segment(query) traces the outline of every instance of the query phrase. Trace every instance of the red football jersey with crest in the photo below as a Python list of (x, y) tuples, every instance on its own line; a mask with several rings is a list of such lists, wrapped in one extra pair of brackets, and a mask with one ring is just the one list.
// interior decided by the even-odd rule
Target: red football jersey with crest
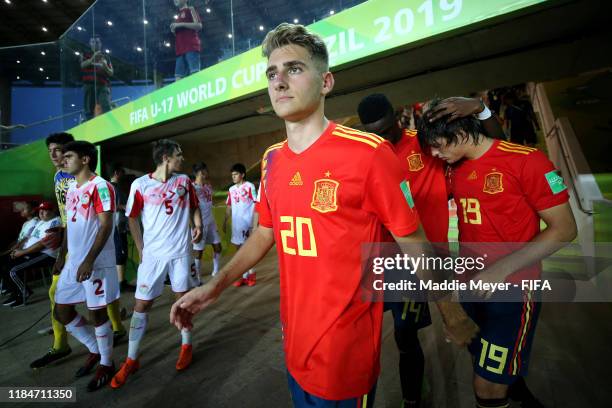
[(416, 208), (425, 233), (429, 241), (435, 243), (443, 243), (448, 242), (449, 216), (448, 199), (445, 174), (446, 165), (444, 161), (434, 157), (422, 150), (419, 143), (416, 130), (404, 129), (403, 137), (393, 146), (397, 155), (406, 170), (406, 178), (409, 182), (411, 191), (413, 195)]
[[(565, 203), (569, 200), (569, 195), (561, 177), (547, 157), (537, 149), (495, 139), (490, 149), (478, 159), (462, 161), (453, 167), (449, 173), (449, 189), (457, 205), (459, 241), (466, 243), (497, 243), (501, 242), (518, 243), (531, 241), (540, 231), (540, 219), (538, 212)], [(507, 278), (506, 282), (519, 283), (523, 279), (539, 279), (541, 272), (539, 263), (516, 272)], [(501, 255), (499, 247), (489, 246), (496, 254), (488, 259), (489, 263)]]
[(397, 236), (408, 236), (418, 228), (418, 217), (408, 203), (412, 202), (402, 168), (389, 143), (378, 136), (330, 123), (323, 134), (308, 148), (299, 154), (292, 152), (285, 141), (271, 146), (263, 155), (260, 200), (257, 206), (261, 226), (273, 228), (279, 260), (281, 295), (281, 315), (287, 369), (303, 389), (319, 397), (334, 400), (351, 398), (368, 393), (378, 377), (381, 338), (382, 304), (363, 300), (361, 262), (362, 244), (382, 241), (383, 226)]

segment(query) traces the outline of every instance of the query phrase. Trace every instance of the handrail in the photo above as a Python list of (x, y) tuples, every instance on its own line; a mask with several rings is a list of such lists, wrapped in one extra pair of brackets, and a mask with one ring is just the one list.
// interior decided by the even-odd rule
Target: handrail
[[(7, 130), (11, 130), (16, 128), (25, 129), (42, 124), (50, 122), (77, 114), (83, 113), (83, 109), (81, 109), (76, 111), (64, 114), (46, 119), (30, 123), (31, 124), (18, 124), (7, 126), (2, 126), (2, 129)], [(130, 96), (125, 96), (111, 101), (111, 103), (117, 103), (124, 100), (130, 100)]]
[(559, 136), (560, 127), (556, 119), (549, 132), (547, 133), (546, 137), (552, 137), (553, 133), (557, 137), (559, 150), (560, 148), (561, 156), (566, 168), (570, 174), (565, 181), (571, 183), (572, 187), (572, 191), (576, 194), (577, 198), (576, 202), (578, 206), (580, 211), (588, 215), (593, 215), (594, 211), (584, 208), (582, 202), (581, 193), (580, 189), (576, 185), (575, 180), (577, 180), (579, 175), (574, 166), (570, 163), (569, 156), (566, 146), (563, 142)]

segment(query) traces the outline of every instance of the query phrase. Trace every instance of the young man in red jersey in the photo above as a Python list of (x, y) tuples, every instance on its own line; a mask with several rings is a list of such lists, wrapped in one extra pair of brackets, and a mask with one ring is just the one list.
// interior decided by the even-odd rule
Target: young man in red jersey
[[(430, 155), (428, 148), (422, 149), (419, 143), (416, 130), (402, 127), (388, 98), (382, 94), (373, 94), (361, 99), (357, 109), (360, 120), (366, 131), (382, 136), (392, 144), (395, 152), (405, 170), (405, 176), (414, 195), (414, 203), (427, 238), (432, 243), (442, 252), (447, 252), (449, 218), (448, 197), (445, 178), (446, 163)], [(431, 324), (430, 312), (427, 302), (408, 299), (403, 302), (387, 302), (384, 310), (391, 310), (394, 318), (394, 337), (400, 353), (399, 368), (404, 408), (420, 407), (424, 368), (424, 355), (417, 334), (418, 330)], [(488, 115), (486, 107), (477, 99), (453, 97), (446, 100), (441, 109), (463, 116), (478, 114), (485, 123), (493, 120), (493, 124), (486, 128), (498, 138), (503, 136), (503, 131), (492, 116)]]
[[(260, 224), (231, 261), (207, 284), (190, 292), (172, 306), (170, 320), (179, 328), (193, 326), (193, 316), (218, 298), (222, 291), (260, 260), (276, 242), (279, 261), (281, 294), (281, 318), (289, 386), (295, 407), (338, 407), (373, 406), (376, 381), (378, 376), (381, 341), (382, 303), (362, 301), (361, 245), (380, 241), (384, 225), (398, 242), (422, 244), (425, 240), (411, 202), (401, 166), (389, 143), (380, 137), (338, 125), (325, 118), (323, 102), (334, 86), (334, 78), (328, 68), (328, 56), (324, 41), (300, 25), (283, 23), (267, 34), (262, 49), (267, 59), (268, 92), (276, 114), (285, 121), (287, 140), (269, 147), (263, 155), (259, 205)], [(457, 304), (444, 303), (441, 308), (451, 336), (460, 343), (469, 343), (477, 328)]]
[[(576, 235), (576, 224), (568, 202), (569, 197), (562, 179), (546, 156), (535, 149), (485, 136), (477, 119), (472, 116), (449, 121), (446, 115), (432, 121), (433, 115), (426, 112), (418, 133), (421, 145), (431, 147), (431, 154), (451, 165), (449, 176), (449, 192), (456, 202), (458, 210), (460, 243), (486, 243), (487, 247), (494, 250), (493, 255), (488, 257), (486, 268), (472, 279), (490, 282), (507, 282), (520, 285), (522, 280), (539, 279), (541, 274), (540, 260), (548, 256), (574, 239)], [(464, 302), (463, 306), (480, 327), (479, 338), (468, 347), (474, 358), (474, 387), (478, 407), (508, 407), (509, 385), (519, 382), (524, 391), (528, 392), (522, 378), (527, 374), (528, 361), (540, 307), (532, 291), (519, 291), (516, 302), (499, 302), (496, 294), (489, 302)], [(543, 406), (529, 394), (522, 393), (519, 397), (522, 407), (538, 407)], [(501, 243), (528, 243), (513, 249), (500, 249)], [(431, 109), (436, 110), (439, 101), (431, 103)], [(545, 221), (546, 227), (540, 230), (540, 222)]]

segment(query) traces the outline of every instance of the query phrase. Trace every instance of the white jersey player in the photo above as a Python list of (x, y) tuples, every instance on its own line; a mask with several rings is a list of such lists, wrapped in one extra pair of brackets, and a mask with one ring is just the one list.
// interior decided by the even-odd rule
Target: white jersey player
[[(238, 250), (249, 236), (252, 230), (254, 224), (253, 219), (257, 193), (254, 185), (245, 180), (246, 174), (246, 167), (240, 163), (236, 163), (231, 170), (231, 175), (234, 185), (230, 187), (226, 203), (226, 212), (223, 227), (224, 233), (226, 230), (227, 221), (230, 217), (232, 223), (231, 242)], [(240, 286), (244, 284), (250, 286), (254, 286), (256, 282), (256, 274), (251, 268), (242, 278), (234, 283), (234, 286)]]
[[(54, 312), (58, 321), (66, 326), (67, 331), (88, 348), (90, 353), (85, 365), (77, 371), (77, 376), (82, 376), (90, 372), (99, 361), (99, 365), (94, 378), (89, 383), (87, 387), (90, 391), (96, 390), (107, 384), (115, 371), (111, 357), (113, 345), (113, 332), (106, 310), (106, 306), (118, 299), (120, 293), (114, 255), (113, 226), (113, 213), (115, 209), (115, 194), (111, 184), (94, 173), (97, 162), (97, 150), (93, 144), (81, 140), (65, 144), (63, 160), (66, 170), (76, 178), (70, 183), (66, 198), (66, 235), (56, 265), (62, 267), (55, 295), (55, 304)], [(95, 329), (88, 325), (85, 319), (76, 312), (75, 305), (83, 302), (87, 304)], [(70, 255), (64, 265), (66, 250)]]
[(201, 259), (205, 245), (212, 245), (213, 249), (213, 268), (212, 275), (215, 276), (219, 269), (219, 262), (222, 250), (221, 243), (213, 213), (213, 189), (208, 177), (209, 177), (208, 169), (205, 163), (201, 162), (193, 165), (194, 186), (199, 203), (201, 213), (203, 229), (202, 240), (198, 243), (193, 243), (193, 252), (196, 269), (199, 279), (201, 263)]
[[(202, 224), (198, 201), (192, 182), (186, 175), (175, 173), (181, 169), (184, 158), (179, 144), (170, 140), (162, 139), (154, 144), (153, 155), (157, 168), (154, 172), (136, 179), (132, 184), (126, 208), (129, 226), (140, 256), (137, 278), (136, 300), (129, 333), (128, 357), (111, 382), (112, 388), (120, 388), (126, 381), (128, 376), (139, 368), (138, 351), (147, 326), (148, 314), (154, 300), (162, 294), (166, 277), (168, 276), (177, 299), (184, 295), (188, 290), (197, 285), (196, 272), (191, 255), (191, 244), (201, 240)], [(176, 369), (180, 371), (188, 367), (192, 359), (191, 330), (182, 330), (182, 343)], [(138, 216), (142, 222), (144, 232), (142, 235)], [(193, 223), (193, 240), (189, 222)]]

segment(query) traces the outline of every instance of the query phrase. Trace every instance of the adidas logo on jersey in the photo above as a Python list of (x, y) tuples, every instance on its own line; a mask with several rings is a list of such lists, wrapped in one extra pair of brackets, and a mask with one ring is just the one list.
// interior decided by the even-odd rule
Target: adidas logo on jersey
[(291, 186), (299, 186), (303, 185), (303, 182), (300, 174), (299, 171), (295, 173), (291, 180), (289, 184)]
[(477, 178), (477, 174), (475, 170), (473, 170), (469, 175), (467, 179), (470, 180), (476, 180)]

